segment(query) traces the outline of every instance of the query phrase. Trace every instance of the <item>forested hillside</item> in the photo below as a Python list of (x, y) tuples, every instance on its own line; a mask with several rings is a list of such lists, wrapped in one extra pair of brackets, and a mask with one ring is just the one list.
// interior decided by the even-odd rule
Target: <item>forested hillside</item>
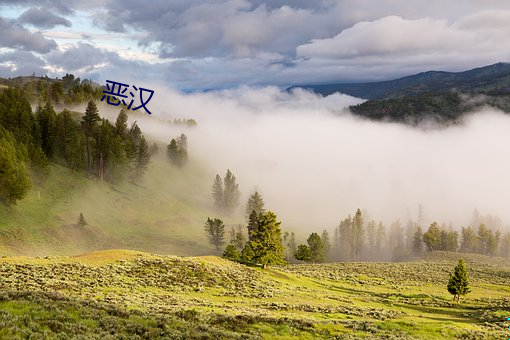
[(446, 124), (458, 122), (465, 113), (478, 110), (484, 107), (491, 107), (510, 113), (510, 63), (498, 63), (492, 65), (458, 73), (431, 71), (393, 80), (380, 82), (351, 84), (306, 85), (289, 88), (302, 87), (323, 95), (329, 95), (336, 92), (343, 93), (362, 98), (368, 99), (366, 102), (350, 107), (351, 113), (373, 120), (400, 122), (414, 125), (426, 120)]

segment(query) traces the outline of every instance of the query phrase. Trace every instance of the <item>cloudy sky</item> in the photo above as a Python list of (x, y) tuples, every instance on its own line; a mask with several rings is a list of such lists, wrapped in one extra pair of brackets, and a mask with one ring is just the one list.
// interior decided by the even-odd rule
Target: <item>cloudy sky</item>
[(361, 81), (388, 79), (432, 69), (454, 71), (510, 60), (510, 2), (506, 0), (463, 0), (455, 1), (433, 0), (424, 1), (408, 0), (297, 0), (293, 1), (277, 0), (153, 0), (149, 1), (117, 0), (102, 1), (96, 0), (0, 0), (0, 76), (7, 77), (36, 74), (61, 77), (67, 72), (100, 82), (110, 79), (121, 81), (125, 79), (149, 80), (182, 90), (218, 89), (243, 85), (268, 85), (285, 86), (295, 84)]

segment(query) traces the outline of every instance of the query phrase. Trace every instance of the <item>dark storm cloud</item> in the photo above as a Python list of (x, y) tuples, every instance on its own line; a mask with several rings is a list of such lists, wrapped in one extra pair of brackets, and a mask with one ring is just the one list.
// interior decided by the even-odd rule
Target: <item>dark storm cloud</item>
[(30, 8), (21, 15), (18, 19), (19, 22), (25, 24), (31, 24), (37, 27), (46, 29), (61, 25), (64, 26), (69, 27), (72, 25), (70, 21), (60, 16), (54, 14), (43, 8)]
[(39, 32), (33, 33), (14, 21), (0, 17), (0, 46), (37, 52), (42, 53), (47, 53), (56, 48), (57, 46), (56, 41), (47, 39)]

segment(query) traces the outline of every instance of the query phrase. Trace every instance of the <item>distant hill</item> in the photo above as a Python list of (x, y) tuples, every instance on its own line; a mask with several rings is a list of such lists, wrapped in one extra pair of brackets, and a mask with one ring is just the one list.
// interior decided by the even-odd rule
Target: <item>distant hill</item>
[(455, 90), (461, 92), (477, 93), (506, 94), (510, 94), (510, 63), (499, 63), (462, 72), (429, 71), (393, 80), (378, 82), (333, 84), (313, 85), (301, 85), (290, 87), (289, 90), (295, 88), (302, 88), (309, 89), (317, 93), (324, 95), (329, 95), (333, 93), (338, 92), (365, 99), (381, 99), (394, 98), (425, 93), (431, 93)]
[(498, 63), (493, 65), (477, 68), (468, 71), (458, 72), (429, 71), (393, 80), (365, 83), (335, 84), (311, 85), (301, 85), (290, 87), (289, 90), (295, 88), (303, 88), (308, 89), (326, 96), (336, 92), (344, 93), (356, 97), (367, 99), (374, 99), (393, 98), (406, 96), (429, 92), (439, 92), (453, 90), (464, 92), (479, 93), (510, 93), (510, 63)]
[(432, 120), (444, 124), (454, 123), (461, 119), (466, 112), (473, 111), (485, 106), (491, 106), (510, 114), (510, 63), (498, 63), (492, 65), (461, 72), (452, 72), (430, 71), (389, 81), (345, 84), (309, 85), (295, 86), (288, 89), (305, 88), (323, 95), (328, 95), (338, 92), (361, 98), (368, 99), (365, 103), (349, 107), (352, 113), (372, 120), (378, 120), (398, 122), (414, 125), (426, 120)]

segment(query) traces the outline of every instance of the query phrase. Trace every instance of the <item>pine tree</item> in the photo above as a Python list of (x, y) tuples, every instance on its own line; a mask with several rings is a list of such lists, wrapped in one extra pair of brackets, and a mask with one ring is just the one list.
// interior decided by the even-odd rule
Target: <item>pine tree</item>
[(413, 242), (412, 246), (414, 254), (418, 255), (421, 254), (423, 247), (423, 234), (422, 230), (420, 226), (418, 226), (414, 234), (413, 238)]
[(316, 233), (313, 233), (308, 237), (307, 241), (309, 249), (311, 254), (310, 259), (313, 262), (321, 262), (323, 261), (325, 256), (324, 251), (324, 245), (320, 236)]
[(243, 249), (246, 242), (246, 238), (244, 233), (243, 232), (243, 228), (240, 224), (236, 227), (232, 227), (230, 233), (230, 244), (233, 244), (240, 252)]
[(260, 195), (258, 191), (256, 191), (252, 194), (251, 194), (246, 204), (245, 211), (245, 216), (248, 221), (250, 219), (249, 218), (253, 211), (255, 211), (257, 215), (265, 211), (264, 206), (264, 202), (261, 195)]
[(209, 240), (209, 243), (215, 246), (216, 250), (219, 251), (221, 246), (224, 244), (225, 230), (224, 222), (216, 218), (212, 219), (208, 218), (206, 223), (204, 229)]
[(263, 268), (268, 265), (275, 264), (285, 264), (284, 253), (284, 247), (282, 243), (281, 227), (280, 226), (281, 222), (277, 222), (277, 216), (270, 211), (264, 213), (260, 213), (258, 219), (258, 228), (253, 232), (252, 237), (247, 244), (253, 251), (253, 256), (252, 263), (262, 265)]
[(17, 145), (14, 136), (0, 127), (0, 201), (2, 201), (8, 205), (15, 204), (17, 200), (22, 199), (28, 191), (31, 185), (30, 174), (26, 166), (26, 156), (23, 156), (23, 149), (26, 153), (26, 149), (22, 146)]
[(303, 261), (310, 262), (312, 258), (312, 253), (309, 246), (302, 244), (298, 246), (296, 251), (294, 253), (294, 257), (298, 260)]
[(97, 125), (97, 123), (100, 119), (98, 112), (97, 106), (93, 101), (89, 101), (86, 109), (85, 114), (82, 119), (82, 126), (84, 130), (86, 138), (86, 144), (87, 164), (87, 168), (89, 175), (92, 168), (92, 162), (90, 146), (90, 138), (92, 134), (94, 129)]
[(82, 213), (80, 213), (78, 221), (78, 225), (84, 227), (82, 226), (86, 226), (88, 224), (85, 219)]
[(135, 179), (137, 179), (141, 178), (147, 169), (150, 162), (151, 156), (148, 144), (144, 137), (142, 136), (138, 147), (138, 151), (135, 163)]
[(215, 178), (215, 180), (212, 187), (212, 194), (214, 201), (214, 206), (220, 211), (222, 211), (224, 207), (224, 194), (223, 183), (221, 177), (217, 174)]
[(239, 252), (237, 247), (233, 244), (230, 244), (226, 246), (226, 247), (223, 254), (223, 258), (225, 258), (229, 260), (237, 262), (239, 261), (241, 256)]
[(460, 251), (466, 253), (475, 253), (480, 248), (479, 245), (479, 241), (474, 230), (470, 227), (465, 228), (461, 228), (462, 242)]
[(224, 179), (224, 208), (227, 213), (232, 213), (234, 209), (238, 206), (239, 202), (240, 194), (237, 183), (236, 182), (236, 178), (234, 174), (228, 169)]
[(330, 240), (329, 233), (328, 231), (324, 229), (322, 233), (320, 238), (321, 238), (323, 246), (324, 258), (323, 260), (327, 262), (331, 260), (332, 256), (331, 252), (332, 250), (331, 242)]
[(340, 245), (340, 260), (345, 261), (353, 261), (352, 254), (352, 219), (350, 215), (348, 217), (340, 222), (338, 229), (339, 229)]
[(178, 139), (172, 139), (170, 143), (167, 147), (167, 155), (172, 164), (180, 168), (186, 164), (188, 160), (188, 155), (187, 146), (188, 144), (186, 135), (182, 134)]
[(353, 254), (353, 259), (357, 261), (360, 259), (360, 255), (363, 244), (363, 236), (364, 232), (363, 227), (363, 217), (360, 209), (357, 209), (354, 217), (352, 222), (352, 226), (353, 248), (352, 246)]
[(440, 248), (441, 240), (441, 231), (437, 222), (433, 222), (430, 226), (428, 230), (424, 233), (423, 237), (423, 241), (428, 248), (428, 249), (432, 251), (437, 250)]
[(54, 151), (56, 123), (56, 114), (50, 102), (47, 102), (43, 108), (38, 107), (36, 113), (36, 118), (40, 129), (41, 137), (41, 147), (46, 156), (50, 159), (53, 157)]
[(453, 275), (451, 273), (450, 275), (447, 287), (448, 292), (454, 296), (454, 302), (456, 298), (458, 303), (460, 301), (460, 296), (465, 295), (470, 292), (469, 285), (469, 281), (468, 276), (467, 267), (463, 259), (460, 259), (457, 266), (455, 267)]
[(79, 136), (78, 132), (79, 126), (74, 120), (70, 112), (65, 108), (56, 118), (56, 131), (55, 142), (57, 154), (65, 163), (69, 167), (77, 170), (76, 163), (74, 159), (79, 156), (82, 157), (82, 151), (79, 151)]
[(260, 214), (258, 214), (254, 211), (252, 211), (252, 213), (250, 215), (247, 228), (248, 232), (248, 240), (252, 241), (259, 227), (259, 218)]
[(128, 116), (125, 109), (121, 109), (116, 119), (115, 126), (115, 133), (119, 136), (123, 138), (127, 137), (128, 131), (128, 127), (127, 123), (128, 119)]
[(241, 256), (241, 263), (247, 264), (251, 264), (253, 261), (255, 255), (250, 243), (246, 243), (242, 251)]

